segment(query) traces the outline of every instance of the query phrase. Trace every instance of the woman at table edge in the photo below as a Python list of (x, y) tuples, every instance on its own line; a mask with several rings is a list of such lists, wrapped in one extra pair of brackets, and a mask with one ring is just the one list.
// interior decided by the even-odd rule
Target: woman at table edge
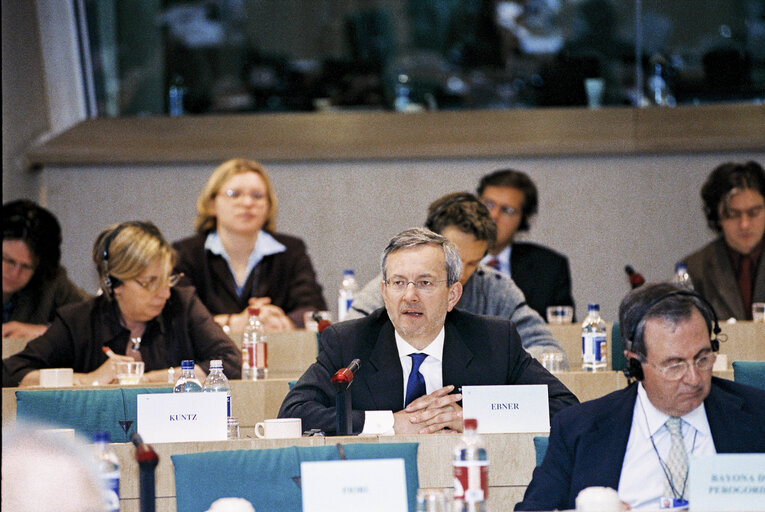
[(195, 287), (200, 298), (226, 331), (241, 332), (248, 321), (247, 306), (260, 306), (260, 318), (267, 331), (286, 331), (303, 326), (303, 314), (308, 311), (325, 310), (326, 305), (304, 242), (299, 238), (276, 232), (277, 199), (270, 179), (264, 168), (255, 161), (237, 158), (226, 161), (214, 170), (197, 199), (196, 235), (173, 243), (178, 253), (177, 271), (184, 274), (184, 280)]
[(57, 219), (51, 212), (30, 200), (23, 199), (3, 203), (3, 315), (2, 338), (33, 339), (46, 331), (58, 307), (87, 299), (88, 295), (74, 284), (67, 276), (66, 270), (60, 265), (62, 236), (61, 229)]
[[(233, 342), (214, 321), (191, 287), (174, 287), (180, 276), (171, 273), (175, 263), (176, 254), (153, 223), (132, 221), (108, 227), (97, 237), (93, 250), (93, 260), (98, 271), (103, 293), (88, 301), (59, 308), (49, 329), (41, 336), (29, 342), (23, 351), (3, 361), (5, 369), (13, 380), (23, 386), (39, 384), (39, 370), (45, 368), (74, 368), (76, 385), (108, 384), (116, 380), (115, 361), (143, 360), (146, 365), (142, 382), (168, 382), (168, 368), (178, 367), (183, 359), (195, 359), (195, 372), (200, 380), (204, 380), (212, 359), (222, 359), (225, 373), (231, 380), (241, 377), (241, 354)], [(104, 349), (110, 349), (113, 355), (107, 356)], [(180, 376), (180, 369), (176, 368), (175, 376)]]

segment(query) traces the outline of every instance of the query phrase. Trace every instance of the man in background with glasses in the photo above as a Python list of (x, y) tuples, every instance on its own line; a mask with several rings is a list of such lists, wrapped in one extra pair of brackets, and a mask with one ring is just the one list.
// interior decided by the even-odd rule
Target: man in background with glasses
[(548, 384), (549, 409), (551, 417), (566, 407), (578, 403), (576, 397), (522, 348), (519, 336), (512, 322), (504, 319), (474, 315), (454, 309), (462, 294), (460, 253), (448, 239), (427, 229), (412, 228), (393, 237), (383, 253), (381, 291), (385, 306), (365, 318), (337, 323), (323, 331), (321, 349), (316, 362), (307, 370), (283, 401), (279, 417), (301, 417), (304, 429), (318, 428), (329, 434), (336, 432), (336, 417), (331, 376), (357, 358), (361, 363), (351, 386), (353, 432), (409, 434), (432, 433), (444, 430), (461, 431), (463, 422), (459, 390), (466, 385)]
[(523, 501), (516, 506), (516, 510), (534, 510), (573, 509), (578, 492), (593, 485), (616, 488), (620, 499), (634, 509), (688, 507), (688, 456), (721, 453), (765, 453), (765, 391), (713, 377), (712, 370), (719, 346), (717, 318), (709, 304), (696, 293), (668, 283), (653, 283), (633, 290), (622, 302), (619, 309), (620, 326), (630, 373), (637, 380), (626, 388), (565, 411), (553, 419), (548, 450), (541, 466), (536, 469)]
[(721, 165), (714, 169), (701, 189), (704, 210), (709, 227), (721, 236), (685, 259), (694, 289), (708, 300), (722, 319), (753, 320), (752, 303), (765, 302), (765, 253), (763, 249), (765, 233), (765, 172), (759, 163), (752, 161), (741, 164), (730, 162)]
[[(425, 226), (434, 232), (442, 235), (456, 246), (462, 262), (462, 272), (459, 280), (462, 287), (462, 295), (455, 307), (466, 312), (510, 319), (515, 325), (521, 338), (523, 348), (539, 360), (546, 353), (560, 353), (562, 370), (568, 370), (569, 364), (566, 354), (540, 315), (528, 305), (523, 293), (509, 276), (480, 263), (496, 237), (497, 228), (486, 207), (475, 195), (463, 191), (442, 196), (429, 205)], [(364, 286), (354, 299), (346, 319), (362, 318), (385, 306), (380, 288), (381, 274)]]
[(496, 239), (481, 263), (490, 266), (512, 277), (525, 296), (528, 304), (545, 319), (547, 306), (574, 306), (568, 260), (565, 256), (550, 249), (534, 243), (515, 241), (516, 233), (530, 230), (530, 220), (538, 211), (538, 194), (536, 186), (528, 176), (520, 171), (509, 169), (500, 169), (482, 177), (476, 192), (489, 210), (491, 217), (497, 225)]

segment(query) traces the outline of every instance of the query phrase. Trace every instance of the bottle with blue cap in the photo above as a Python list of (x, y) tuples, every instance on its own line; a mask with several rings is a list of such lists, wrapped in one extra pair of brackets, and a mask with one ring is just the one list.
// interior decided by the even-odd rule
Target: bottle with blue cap
[(181, 366), (181, 374), (176, 383), (173, 390), (174, 393), (187, 392), (202, 392), (203, 390), (202, 385), (195, 375), (194, 368), (194, 360), (183, 360)]
[(355, 294), (358, 290), (358, 286), (355, 277), (355, 271), (347, 268), (343, 273), (343, 277), (338, 294), (338, 321), (343, 321), (348, 313), (350, 309)]
[(600, 315), (600, 308), (598, 303), (590, 303), (588, 306), (588, 314), (582, 325), (582, 370), (587, 371), (601, 371), (607, 369), (607, 346), (606, 325)]

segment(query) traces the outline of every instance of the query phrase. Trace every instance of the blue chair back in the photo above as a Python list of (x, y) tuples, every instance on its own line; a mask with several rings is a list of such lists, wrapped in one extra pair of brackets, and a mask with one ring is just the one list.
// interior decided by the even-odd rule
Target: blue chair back
[(612, 326), (611, 339), (611, 347), (612, 369), (616, 371), (620, 371), (626, 369), (626, 359), (624, 355), (624, 345), (622, 340), (619, 322), (614, 322)]
[(740, 383), (765, 390), (765, 361), (733, 361), (732, 365), (734, 372), (734, 381)]
[[(54, 390), (16, 391), (17, 409), (17, 417), (22, 420), (45, 423), (65, 428), (72, 428), (81, 436), (91, 439), (96, 432), (103, 431), (109, 432), (112, 442), (129, 442), (129, 433), (134, 429), (137, 416), (136, 398), (137, 394), (171, 392), (172, 388), (121, 388), (117, 389), (104, 389), (74, 390), (70, 389)], [(128, 420), (134, 423), (126, 433), (119, 422)]]
[[(333, 446), (291, 447), (274, 449), (218, 451), (187, 454), (171, 455), (175, 471), (177, 512), (205, 512), (215, 500), (224, 497), (239, 497), (248, 500), (258, 512), (300, 512), (302, 508), (302, 494), (300, 486), (300, 463), (306, 461), (341, 460), (338, 446)], [(403, 458), (405, 462), (409, 510), (415, 511), (416, 492), (419, 485), (417, 469), (417, 443), (368, 443), (341, 445), (346, 459)]]
[(537, 467), (541, 465), (545, 457), (549, 442), (549, 436), (537, 436), (533, 439), (536, 455), (536, 465)]

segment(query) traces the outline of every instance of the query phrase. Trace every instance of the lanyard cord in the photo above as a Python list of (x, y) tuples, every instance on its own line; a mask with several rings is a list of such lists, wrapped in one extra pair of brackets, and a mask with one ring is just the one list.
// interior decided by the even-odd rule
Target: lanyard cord
[[(658, 461), (673, 494), (676, 499), (683, 499), (687, 484), (688, 476), (688, 472), (686, 472), (681, 492), (679, 494), (668, 467), (664, 460), (661, 457), (655, 444), (653, 436), (650, 432), (651, 430), (648, 422), (647, 415), (639, 395), (638, 398), (644, 417), (646, 424), (646, 428), (649, 433), (649, 437), (654, 451), (658, 459)], [(694, 431), (694, 436), (691, 450), (691, 454), (694, 454), (696, 439), (698, 432), (695, 428)]]

